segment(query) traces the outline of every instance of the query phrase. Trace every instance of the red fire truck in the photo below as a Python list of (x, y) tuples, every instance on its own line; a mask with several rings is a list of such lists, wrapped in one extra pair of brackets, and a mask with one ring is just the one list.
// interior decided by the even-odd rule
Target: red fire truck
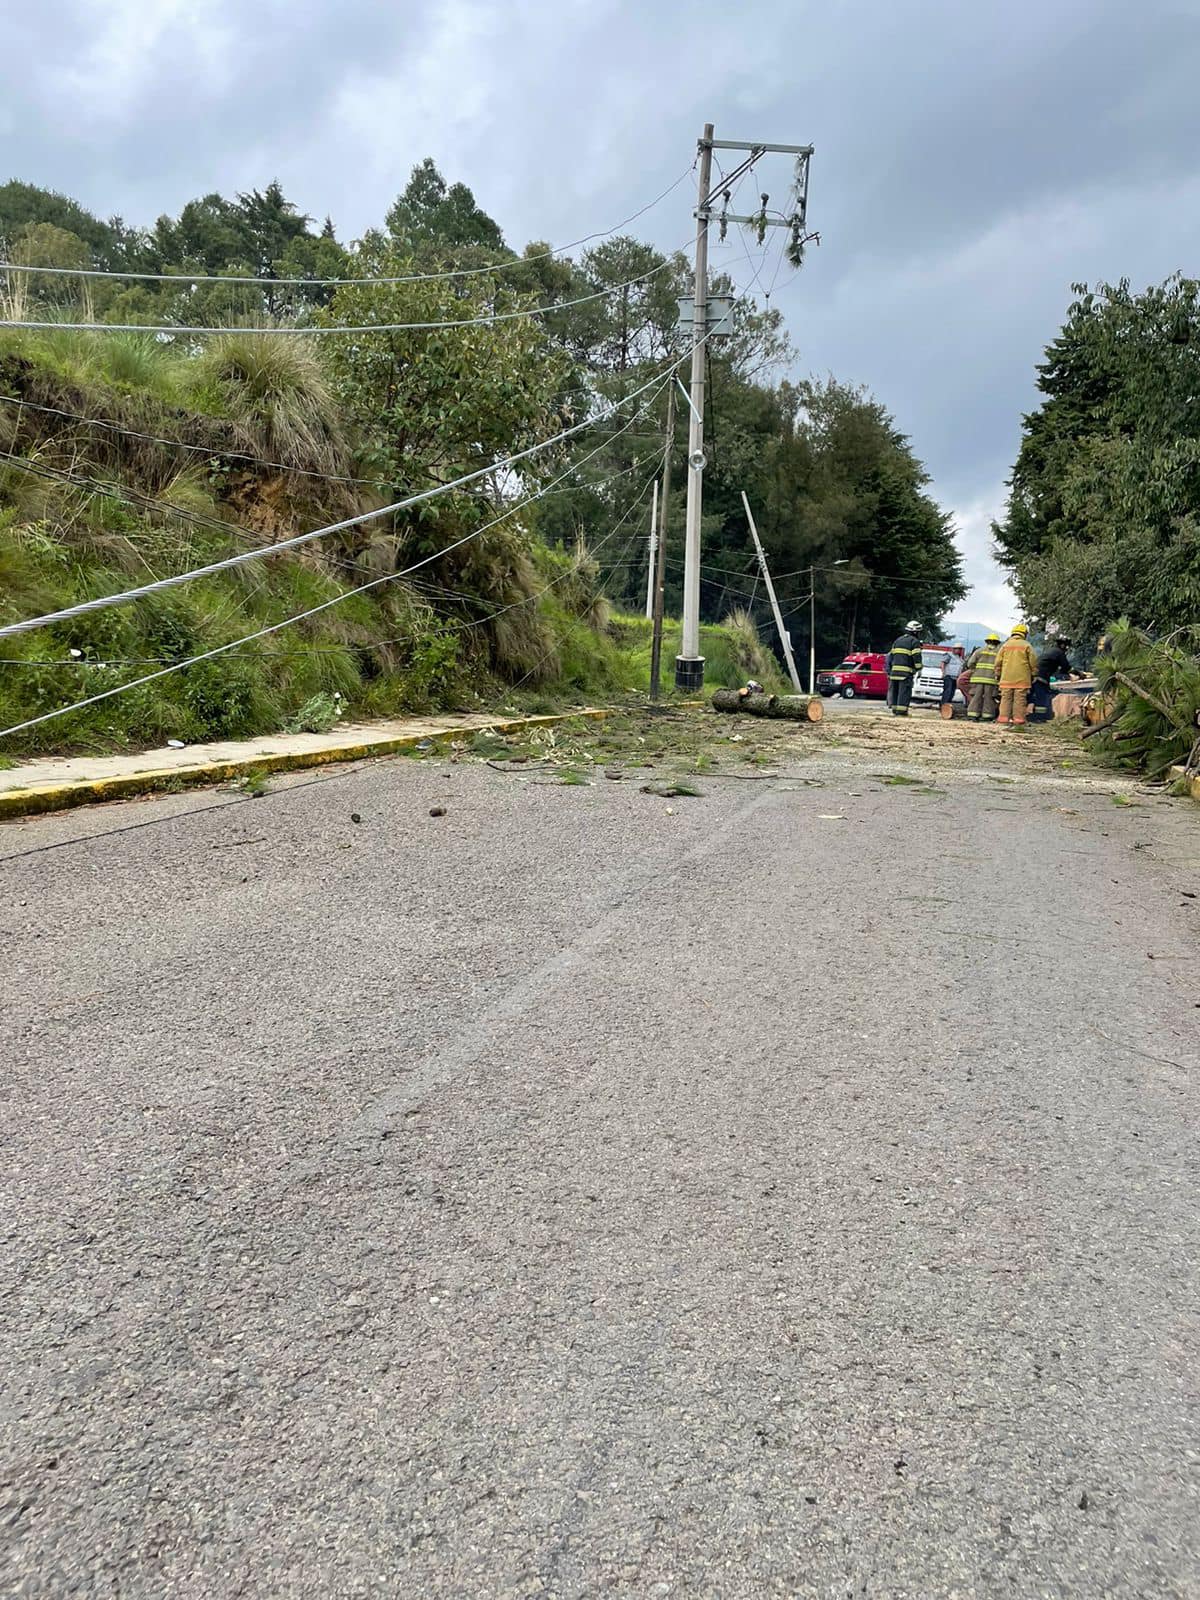
[(847, 699), (858, 697), (886, 698), (888, 685), (885, 655), (865, 652), (850, 652), (836, 669), (818, 673), (816, 680), (817, 691), (824, 697), (838, 695)]

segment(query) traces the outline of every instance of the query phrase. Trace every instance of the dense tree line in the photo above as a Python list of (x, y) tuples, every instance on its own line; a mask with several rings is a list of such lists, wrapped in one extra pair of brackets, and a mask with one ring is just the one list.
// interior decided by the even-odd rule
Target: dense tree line
[[(350, 243), (297, 209), (276, 182), (230, 199), (210, 193), (142, 230), (116, 217), (104, 222), (67, 198), (16, 181), (0, 188), (0, 243), (13, 263), (172, 274), (176, 282), (8, 276), (7, 296), (22, 317), (85, 312), (90, 321), (233, 325), (272, 319), (309, 323), (436, 322), (535, 308), (545, 314), (470, 327), (323, 340), (319, 352), (358, 449), (358, 467), (390, 495), (441, 481), (556, 431), (631, 393), (682, 350), (676, 298), (688, 288), (687, 262), (631, 237), (609, 237), (571, 259), (551, 255), (542, 241), (515, 252), (465, 184), (451, 183), (426, 159), (377, 227)], [(739, 607), (768, 622), (740, 497), (744, 488), (753, 505), (798, 649), (808, 648), (808, 590), (815, 583), (820, 654), (885, 645), (911, 614), (930, 626), (965, 592), (949, 520), (931, 498), (923, 468), (892, 419), (867, 393), (835, 381), (795, 384), (784, 376), (795, 360), (778, 312), (747, 297), (736, 304), (734, 336), (710, 347), (702, 609), (711, 620)], [(592, 460), (537, 505), (520, 533), (554, 548), (590, 548), (609, 597), (637, 609), (645, 596), (649, 482), (662, 460), (666, 390), (630, 428), (627, 413), (599, 424), (568, 452), (541, 458), (519, 474), (525, 487), (541, 485), (585, 452)], [(438, 548), (486, 518), (488, 507), (475, 493), (436, 501), (400, 531), (407, 546)], [(679, 403), (668, 534), (667, 607), (679, 608), (687, 413)], [(489, 585), (473, 552), (437, 569), (442, 583)], [(399, 278), (446, 269), (460, 275), (384, 285), (296, 283), (301, 278)], [(194, 283), (189, 274), (263, 277), (263, 285)], [(514, 531), (508, 527), (489, 547), (515, 562)], [(512, 492), (511, 478), (492, 485), (493, 502)]]
[(1067, 630), (1078, 639), (1095, 639), (1119, 616), (1158, 636), (1197, 622), (1200, 606), (1200, 283), (1177, 276), (1135, 295), (1127, 282), (1090, 289), (1079, 284), (1064, 325), (1038, 368), (1042, 405), (1026, 418), (1005, 518), (994, 529), (997, 547), (1031, 616)]

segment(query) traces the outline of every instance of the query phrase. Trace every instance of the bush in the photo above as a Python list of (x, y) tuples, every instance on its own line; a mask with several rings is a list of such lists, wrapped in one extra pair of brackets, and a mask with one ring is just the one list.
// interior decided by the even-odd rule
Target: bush
[(288, 733), (299, 733), (303, 732), (322, 733), (329, 731), (342, 716), (341, 695), (337, 694), (331, 695), (323, 691), (309, 698), (292, 717), (284, 723), (284, 731)]

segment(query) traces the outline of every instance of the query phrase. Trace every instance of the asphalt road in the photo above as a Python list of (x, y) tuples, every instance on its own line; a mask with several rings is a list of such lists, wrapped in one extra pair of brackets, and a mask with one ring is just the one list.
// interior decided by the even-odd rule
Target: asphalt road
[(1107, 793), (947, 774), (939, 795), (872, 779), (870, 758), (832, 754), (802, 764), (806, 784), (701, 780), (701, 798), (654, 799), (631, 782), (545, 787), (493, 769), (379, 764), (239, 803), (193, 794), (0, 829), (3, 1085), (0, 1286), (3, 1593), (33, 1596), (844, 1596), (1191, 1597), (1200, 1594), (1200, 1161), (1197, 1148), (1197, 872), (1200, 814), (1183, 802), (1116, 807)]

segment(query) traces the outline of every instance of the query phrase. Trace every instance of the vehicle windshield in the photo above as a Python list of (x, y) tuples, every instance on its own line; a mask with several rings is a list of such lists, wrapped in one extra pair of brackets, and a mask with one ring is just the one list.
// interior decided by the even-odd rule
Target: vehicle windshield
[(922, 664), (925, 669), (935, 669), (940, 672), (942, 668), (943, 661), (949, 652), (937, 649), (923, 649), (922, 654)]
[(845, 660), (834, 670), (845, 673), (861, 673), (869, 670), (866, 664), (859, 661)]

